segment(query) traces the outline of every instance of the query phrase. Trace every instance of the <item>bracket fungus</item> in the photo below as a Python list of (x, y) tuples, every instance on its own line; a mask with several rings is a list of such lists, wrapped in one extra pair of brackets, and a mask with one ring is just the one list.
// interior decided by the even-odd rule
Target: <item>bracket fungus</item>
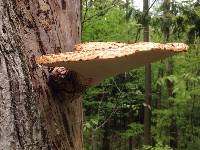
[(91, 79), (92, 85), (97, 84), (104, 79), (127, 71), (144, 65), (151, 62), (157, 61), (164, 58), (168, 57), (180, 52), (187, 51), (189, 47), (183, 43), (169, 43), (165, 44), (146, 42), (132, 44), (109, 42), (90, 42), (76, 45), (73, 51), (64, 53), (56, 54), (52, 54), (44, 55), (38, 58), (37, 59), (37, 63), (47, 66), (54, 67), (64, 67), (74, 71), (86, 78)]

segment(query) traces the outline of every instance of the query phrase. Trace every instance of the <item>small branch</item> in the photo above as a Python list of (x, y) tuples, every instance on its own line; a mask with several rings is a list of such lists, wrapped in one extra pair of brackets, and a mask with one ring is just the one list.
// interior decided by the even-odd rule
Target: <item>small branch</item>
[(100, 117), (100, 108), (104, 98), (104, 94), (105, 90), (104, 89), (103, 96), (101, 98), (100, 102), (98, 106), (98, 120)]
[[(144, 20), (148, 14), (150, 10), (153, 6), (157, 0), (154, 0), (150, 7), (148, 9), (145, 13), (145, 14), (142, 18), (142, 20)], [(138, 37), (141, 30), (141, 28), (138, 28), (135, 40), (135, 44), (138, 40)]]
[[(82, 24), (83, 27), (83, 24), (87, 21), (91, 20), (93, 17), (97, 16), (102, 13), (102, 12), (107, 11), (111, 9), (116, 6), (116, 4), (120, 3), (118, 2), (120, 1), (114, 0), (111, 6), (100, 11), (90, 17), (86, 19), (85, 15), (84, 18), (81, 24)], [(117, 1), (117, 2), (116, 3), (116, 1)], [(87, 9), (87, 11), (88, 11), (88, 10)]]
[[(110, 119), (117, 111), (119, 108), (118, 109), (117, 105), (116, 103), (114, 109), (104, 122), (99, 126), (94, 129), (94, 131), (96, 131), (100, 128), (104, 126)], [(120, 93), (123, 93), (119, 87), (118, 86), (114, 79), (113, 78), (113, 83), (114, 83), (117, 89)]]
[(157, 0), (154, 0), (154, 1), (149, 8), (148, 11), (151, 9)]
[(110, 119), (116, 112), (117, 112), (118, 108), (116, 104), (115, 107), (113, 111), (112, 112), (102, 124), (94, 129), (94, 131), (96, 131), (105, 125)]

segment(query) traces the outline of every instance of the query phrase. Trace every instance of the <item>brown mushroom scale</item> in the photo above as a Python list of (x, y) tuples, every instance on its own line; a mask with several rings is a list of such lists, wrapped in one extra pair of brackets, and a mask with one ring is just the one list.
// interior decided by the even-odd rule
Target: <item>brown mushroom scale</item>
[(180, 52), (188, 50), (188, 46), (183, 43), (169, 43), (165, 44), (145, 42), (141, 43), (132, 44), (109, 42), (90, 42), (76, 45), (73, 51), (64, 53), (56, 54), (43, 55), (37, 59), (37, 63), (47, 66), (56, 67), (65, 67), (77, 72), (81, 75), (87, 78), (93, 79), (93, 82), (97, 84), (102, 80), (111, 76), (113, 76), (127, 71), (144, 65), (148, 63), (156, 61), (173, 55)]

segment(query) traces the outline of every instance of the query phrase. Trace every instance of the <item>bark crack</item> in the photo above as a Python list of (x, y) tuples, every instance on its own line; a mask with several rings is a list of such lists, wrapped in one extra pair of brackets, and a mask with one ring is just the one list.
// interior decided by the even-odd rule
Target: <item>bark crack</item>
[(64, 10), (66, 10), (66, 1), (65, 0), (61, 0), (62, 8)]
[(71, 148), (74, 148), (73, 142), (71, 141), (73, 141), (70, 133), (71, 133), (70, 130), (69, 123), (68, 125), (69, 121), (67, 119), (67, 115), (66, 117), (65, 113), (62, 113), (62, 117), (65, 130), (67, 132), (68, 138), (69, 143)]

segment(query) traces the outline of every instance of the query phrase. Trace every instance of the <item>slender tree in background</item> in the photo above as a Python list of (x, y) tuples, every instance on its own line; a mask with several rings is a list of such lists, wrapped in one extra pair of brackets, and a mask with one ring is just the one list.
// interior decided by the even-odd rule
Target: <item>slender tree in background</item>
[[(151, 64), (146, 64), (145, 67), (145, 104), (144, 121), (144, 144), (146, 145), (150, 145), (151, 143), (151, 98), (152, 100), (151, 93)], [(144, 41), (147, 42), (149, 41), (149, 29), (148, 17), (149, 5), (149, 1), (147, 0), (143, 0), (143, 12), (145, 15), (144, 22), (143, 27), (144, 25)]]
[[(177, 148), (178, 143), (178, 137), (176, 121), (176, 116), (174, 115), (173, 114), (171, 118), (170, 133), (170, 146), (173, 148)], [(171, 18), (170, 13), (170, 4), (171, 0), (164, 0), (163, 5), (163, 13), (165, 20), (169, 20)], [(170, 23), (165, 21), (164, 27), (163, 28), (164, 38), (164, 42), (169, 42), (170, 34)], [(169, 58), (166, 62), (167, 63), (166, 72), (168, 76), (173, 75), (173, 71), (174, 65), (173, 58)], [(173, 92), (174, 85), (173, 81), (172, 81), (168, 79), (166, 82), (167, 82), (167, 89), (168, 97), (175, 97), (174, 93)], [(169, 104), (170, 107), (173, 107), (173, 101), (170, 101)]]
[(109, 123), (107, 123), (104, 125), (103, 132), (102, 146), (102, 150), (110, 150), (110, 136), (109, 138), (110, 134), (110, 128)]
[[(38, 56), (49, 53), (57, 53), (72, 49), (76, 43), (80, 43), (80, 0), (73, 1), (69, 0), (56, 1), (54, 0), (22, 0), (18, 1), (12, 0), (1, 0), (0, 3), (0, 96), (0, 136), (1, 134), (0, 145), (1, 149), (7, 150), (14, 149), (20, 149), (29, 150), (33, 149), (82, 150), (82, 101), (77, 90), (76, 73), (71, 72), (61, 68), (48, 69), (37, 65), (35, 59)], [(68, 89), (62, 92), (64, 86), (58, 85), (57, 80), (60, 84), (64, 82)], [(58, 76), (61, 72), (62, 77)]]
[(163, 5), (163, 10), (164, 20), (167, 20), (165, 21), (164, 22), (163, 30), (164, 36), (164, 40), (165, 44), (167, 42), (169, 42), (170, 32), (170, 23), (168, 21), (169, 19), (167, 18), (170, 18), (170, 0), (164, 0)]
[[(161, 99), (162, 101), (162, 87), (161, 83), (158, 83), (157, 86), (157, 94), (156, 107), (157, 109), (161, 109), (162, 104)], [(159, 66), (158, 71), (158, 79), (162, 79), (164, 74), (163, 65), (163, 64), (164, 63), (162, 59), (160, 63), (161, 63), (161, 66)]]

